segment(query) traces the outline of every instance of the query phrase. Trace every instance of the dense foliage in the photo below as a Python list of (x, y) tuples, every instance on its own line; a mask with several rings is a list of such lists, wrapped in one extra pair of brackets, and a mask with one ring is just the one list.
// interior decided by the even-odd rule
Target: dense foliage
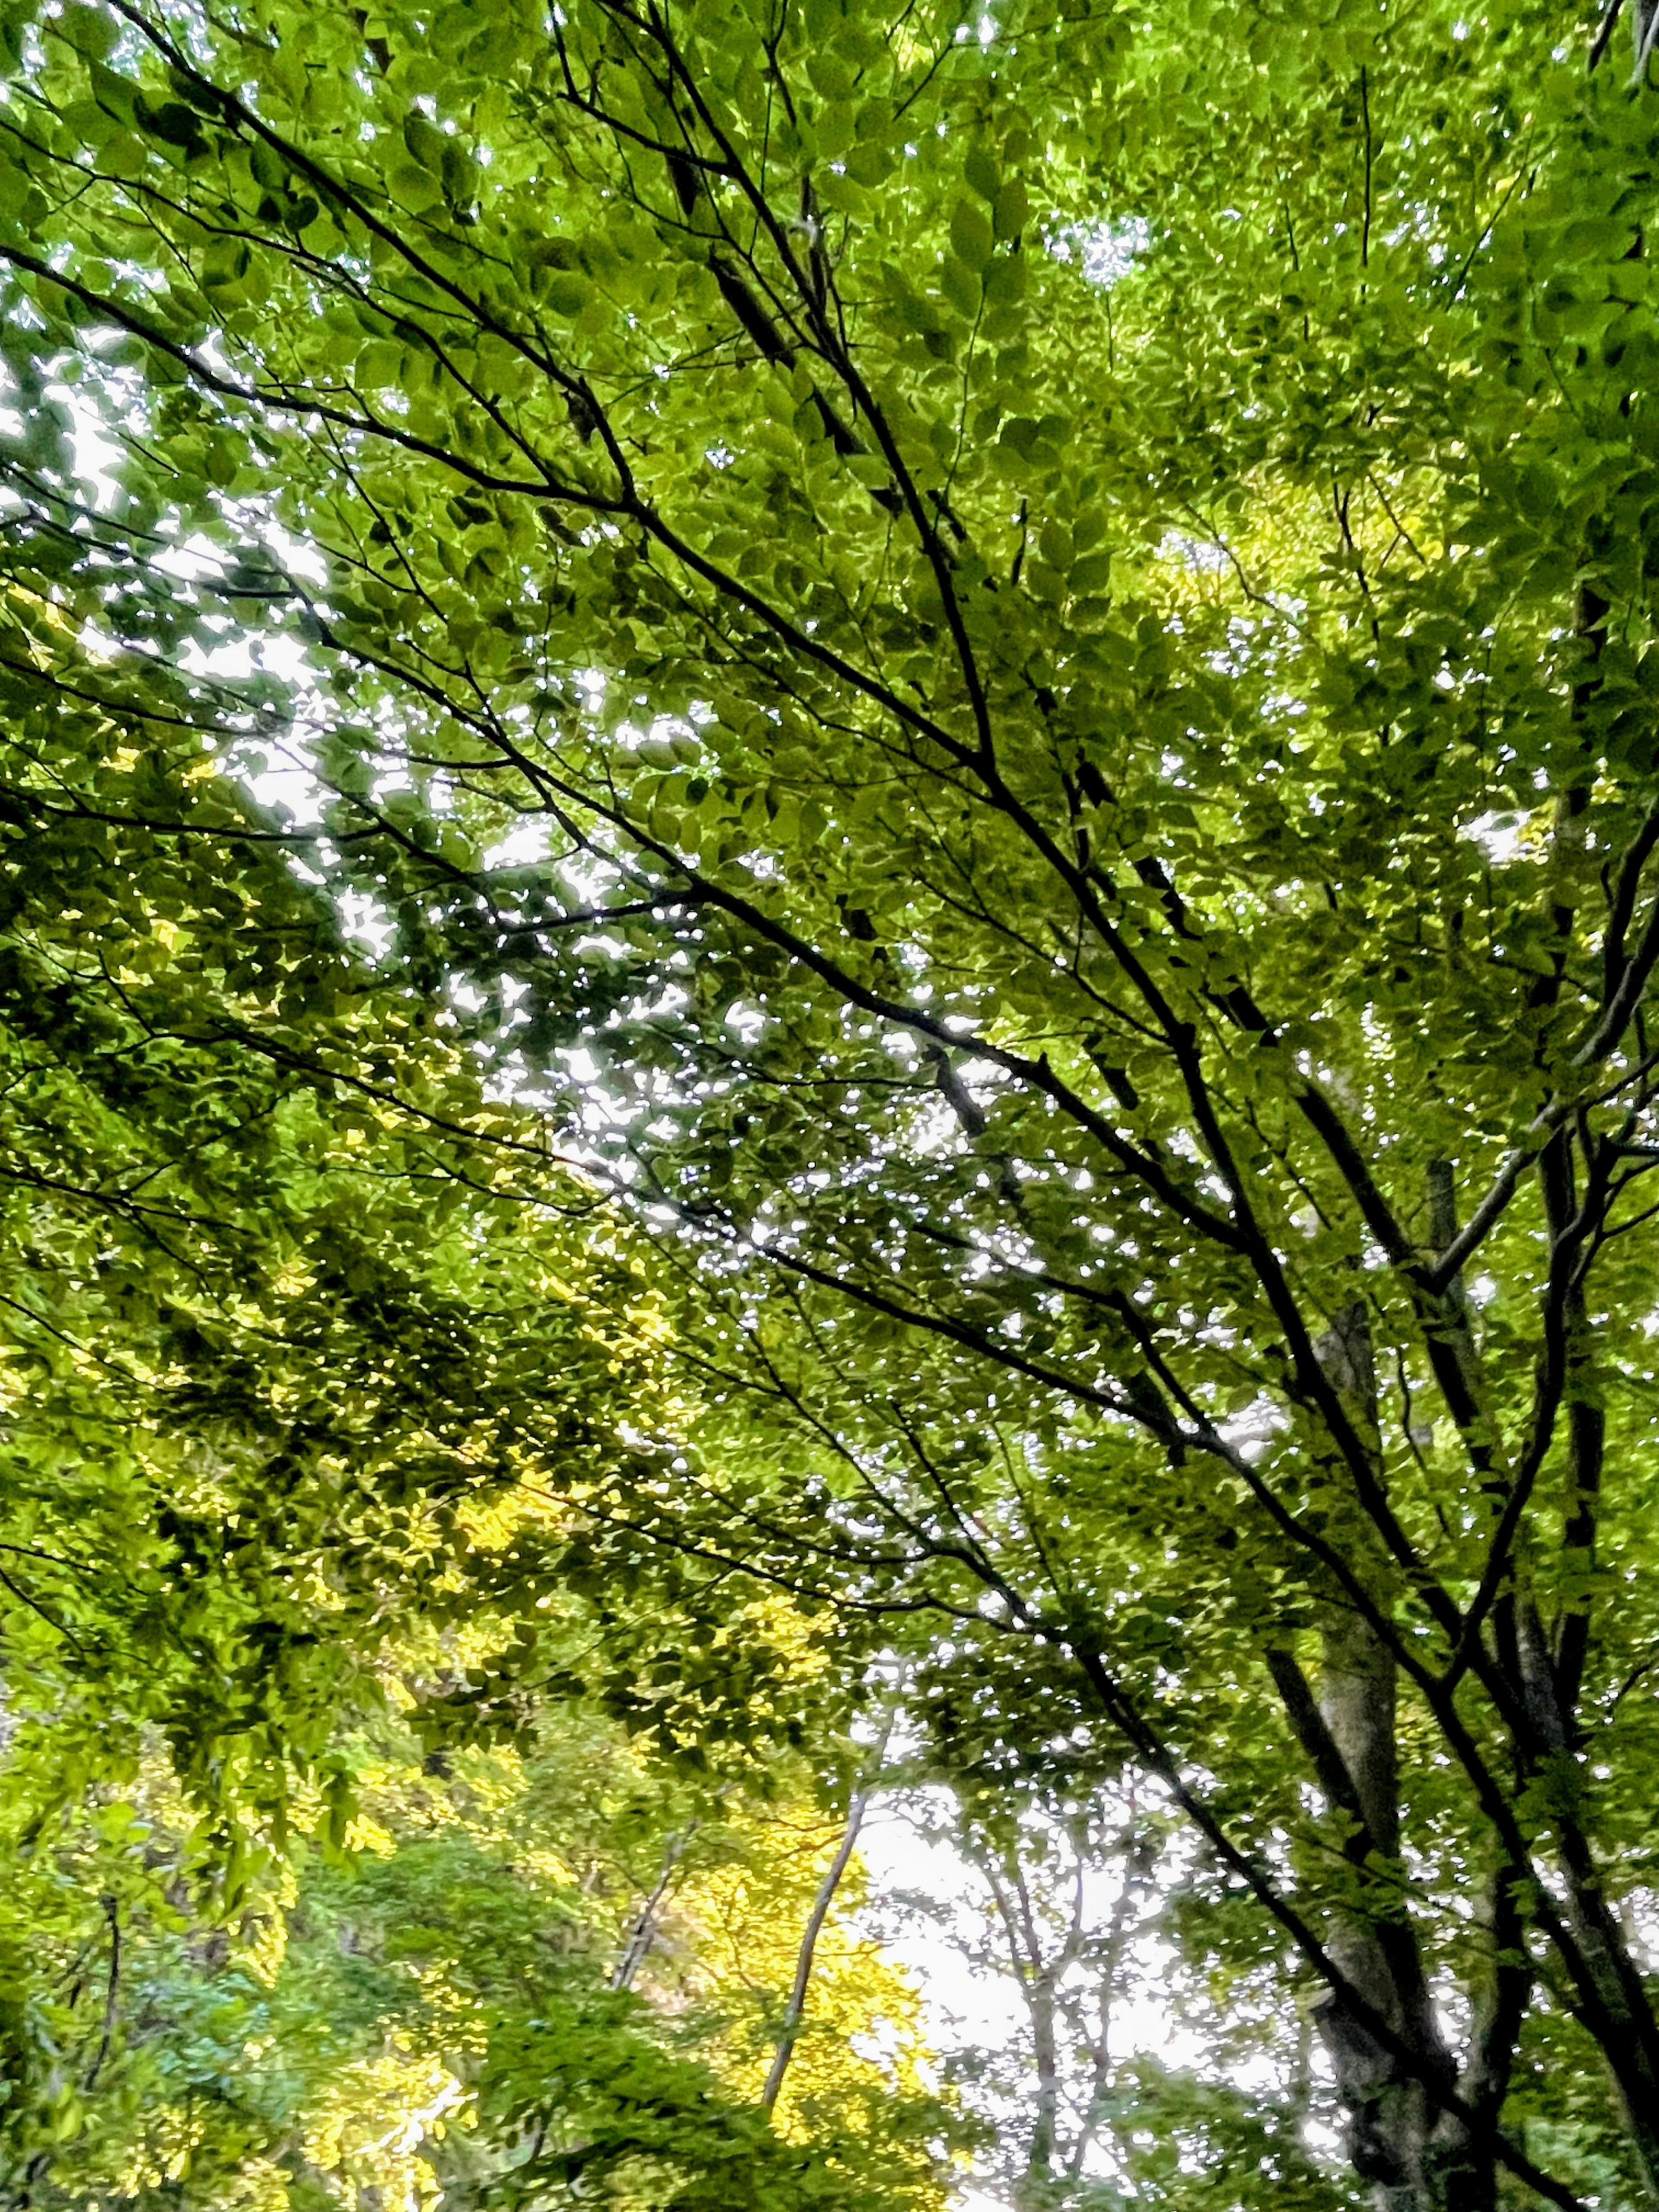
[[(550, 2203), (600, 2182), (636, 2204), (932, 2205), (956, 2123), (916, 2075), (910, 1992), (833, 1921), (774, 2118), (757, 2110), (819, 1865), (833, 1850), (843, 1701), (824, 1638), (768, 1593), (726, 1593), (718, 1628), (699, 1582), (615, 1573), (584, 1598), (568, 1562), (569, 1503), (673, 1425), (656, 1300), (568, 1176), (534, 1216), (467, 1173), (473, 1142), (511, 1118), (469, 1082), (441, 1010), (386, 1002), (325, 901), (265, 848), (233, 879), (199, 847), (128, 834), (116, 798), (100, 826), (15, 819), (5, 865), (4, 1530), (0, 1559), (7, 1797), (0, 1832), (0, 2192), (8, 2204), (234, 2207)], [(185, 818), (246, 819), (233, 789), (134, 757), (98, 763), (74, 758), (82, 801), (143, 787)], [(387, 1133), (351, 1079), (374, 1052), (394, 1053), (414, 1115)], [(764, 1775), (705, 1709), (716, 1676), (721, 1711), (737, 1682)], [(39, 767), (23, 738), (8, 765)]]
[[(614, 1729), (551, 1715), (526, 1753), (473, 1749), (424, 1761), (395, 1720), (344, 1739), (359, 1801), (344, 1857), (301, 1845), (282, 1879), (255, 1885), (229, 1914), (210, 1879), (214, 1864), (158, 1763), (141, 1765), (123, 1796), (53, 1824), (52, 1851), (20, 1855), (6, 1920), (33, 1952), (31, 2015), (11, 2051), (15, 2111), (3, 2171), (8, 2203), (238, 2208), (559, 2204), (593, 2194), (639, 2207), (938, 2205), (939, 2153), (956, 2126), (915, 2074), (912, 1993), (843, 1931), (820, 1963), (813, 2021), (772, 2118), (754, 2100), (775, 2028), (775, 2000), (825, 1836), (809, 1811), (730, 1789), (702, 1803), (627, 1753)], [(855, 2055), (861, 2036), (884, 2045), (884, 2055)]]
[[(1645, 1945), (1654, 1909), (1653, 1042), (1658, 505), (1650, 9), (1577, 21), (1529, 0), (1004, 5), (489, 0), (31, 6), (9, 7), (0, 228), (11, 398), (5, 794), (16, 868), (143, 855), (103, 905), (68, 892), (70, 963), (122, 1040), (86, 1062), (156, 1070), (137, 1097), (52, 1098), (53, 1138), (216, 1182), (266, 1172), (295, 1253), (336, 1200), (354, 1119), (375, 1165), (364, 1265), (408, 1264), (434, 1328), (500, 1327), (496, 1268), (534, 1374), (505, 1399), (558, 1407), (598, 1342), (515, 1254), (574, 1205), (649, 1285), (651, 1352), (573, 1472), (556, 1425), (496, 1446), (564, 1500), (556, 1572), (571, 1594), (666, 1585), (711, 1637), (739, 1584), (784, 1606), (850, 1686), (877, 1651), (902, 1656), (910, 1717), (964, 1804), (1074, 1809), (1133, 1774), (1191, 1833), (1170, 1937), (1256, 2008), (1258, 2165), (1212, 2175), (1222, 2202), (1281, 2183), (1310, 2021), (1354, 2174), (1392, 2212), (1659, 2191), (1659, 2018)], [(270, 1352), (283, 1382), (368, 1363), (358, 1436), (307, 1443), (331, 1471), (408, 1418), (441, 1458), (456, 1403), (388, 1313), (301, 1295)], [(655, 1670), (664, 1745), (745, 1743), (769, 1709), (744, 1668), (708, 1656)], [(97, 956), (100, 932), (195, 932), (220, 948), (154, 1005)], [(155, 1234), (140, 1186), (79, 1172), (62, 1218)], [(1020, 2182), (1033, 2205), (1106, 2184), (1066, 2169), (1049, 2130)], [(281, 1160), (229, 1136), (282, 1073)], [(64, 1289), (101, 1346), (121, 1332), (82, 1261)], [(653, 1670), (618, 1663), (608, 1697), (645, 1720)], [(16, 987), (26, 1058), (41, 984)]]

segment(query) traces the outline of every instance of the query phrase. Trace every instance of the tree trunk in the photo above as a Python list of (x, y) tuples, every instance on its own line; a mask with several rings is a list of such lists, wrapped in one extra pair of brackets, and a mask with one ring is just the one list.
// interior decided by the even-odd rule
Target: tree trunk
[[(1455, 2071), (1434, 2021), (1417, 1940), (1406, 1912), (1397, 1868), (1400, 1848), (1395, 1662), (1368, 1621), (1349, 1605), (1332, 1601), (1322, 1620), (1319, 1717), (1348, 1782), (1347, 1809), (1355, 1824), (1346, 1850), (1355, 1877), (1352, 1903), (1336, 1914), (1327, 1940), (1332, 1958), (1360, 1995), (1431, 2071), (1451, 2081)], [(1371, 2185), (1378, 2212), (1445, 2212), (1444, 2156), (1435, 2144), (1440, 2114), (1426, 2084), (1404, 2076), (1393, 2057), (1332, 1992), (1313, 2013), (1348, 2115), (1347, 2148), (1354, 2170)], [(1321, 1360), (1362, 1437), (1377, 1436), (1376, 1389), (1366, 1309), (1358, 1302), (1342, 1313), (1319, 1347)], [(1355, 1526), (1350, 1556), (1364, 1557), (1363, 1530)]]
[[(1377, 1862), (1395, 1860), (1399, 1848), (1394, 1662), (1365, 1620), (1334, 1607), (1322, 1635), (1321, 1712), (1350, 1777), (1364, 1817), (1366, 1855), (1360, 1898), (1354, 1909), (1340, 1912), (1327, 1940), (1330, 1955), (1366, 2001), (1416, 2051), (1451, 2073), (1432, 2021), (1416, 1944), (1395, 1883)], [(1437, 2116), (1426, 2087), (1419, 2081), (1401, 2078), (1395, 2062), (1331, 1995), (1314, 2014), (1349, 2116), (1347, 2150), (1357, 2173), (1371, 2184), (1379, 2212), (1438, 2212), (1443, 2202), (1436, 2185), (1430, 2145)]]
[(1056, 2196), (1054, 2166), (1058, 2142), (1060, 2089), (1060, 2059), (1055, 2026), (1054, 1993), (1052, 1972), (1041, 1971), (1031, 1977), (1024, 1988), (1030, 2023), (1037, 2091), (1025, 2171), (1015, 2185), (1012, 2195), (1016, 2212), (1045, 2212)]

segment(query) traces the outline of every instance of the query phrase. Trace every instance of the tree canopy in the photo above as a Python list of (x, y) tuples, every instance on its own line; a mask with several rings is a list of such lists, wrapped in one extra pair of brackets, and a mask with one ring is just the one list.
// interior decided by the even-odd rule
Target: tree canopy
[[(904, 1711), (985, 1869), (1133, 1784), (1170, 1815), (1169, 1940), (1253, 2018), (1266, 2106), (1207, 2084), (1154, 2195), (1224, 2106), (1218, 2202), (1285, 2185), (1408, 2212), (1532, 2201), (1648, 2203), (1659, 2190), (1659, 2014), (1650, 1968), (1656, 1622), (1653, 1400), (1656, 546), (1653, 12), (1411, 0), (874, 4), (874, 0), (453, 0), (326, 11), (292, 0), (10, 7), (0, 188), (7, 434), (6, 761), (20, 1210), (61, 1223), (19, 1335), (55, 1378), (40, 1416), (110, 1394), (52, 1329), (109, 1359), (135, 1336), (202, 1451), (229, 1388), (325, 1403), (303, 1442), (297, 1521), (214, 1572), (233, 1608), (276, 1541), (344, 1580), (384, 1528), (434, 1529), (518, 1634), (546, 1583), (605, 1622), (604, 1700), (680, 1764), (787, 1743), (848, 1787), (849, 1706), (899, 1669)], [(507, 1496), (555, 1498), (544, 1559), (480, 1541), (443, 1468), (483, 1455)], [(135, 1395), (113, 1400), (156, 1540), (168, 1606), (191, 1546)], [(1066, 2159), (1043, 2097), (1018, 2186), (1034, 2207), (1119, 2185)], [(1310, 2027), (1350, 2173), (1292, 2151)], [(21, 1648), (71, 1600), (18, 1574)], [(354, 1665), (356, 1630), (257, 1682)], [(237, 1479), (215, 1472), (198, 1521), (232, 1529)], [(511, 1707), (520, 1660), (453, 1702)], [(239, 1638), (310, 1651), (288, 1613)], [(220, 1448), (264, 1496), (269, 1461)]]

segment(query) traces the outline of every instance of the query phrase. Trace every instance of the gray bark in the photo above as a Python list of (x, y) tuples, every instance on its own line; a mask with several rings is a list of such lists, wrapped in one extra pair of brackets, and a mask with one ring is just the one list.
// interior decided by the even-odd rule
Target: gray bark
[(895, 1724), (902, 1681), (894, 1690), (882, 1731), (869, 1763), (866, 1778), (853, 1794), (841, 1840), (818, 1887), (801, 1941), (792, 1990), (761, 2099), (762, 2109), (769, 2113), (775, 2106), (798, 2042), (805, 2012), (818, 1942), (841, 1883), (849, 1868), (872, 1799), (881, 1784), (883, 1765)]
[[(1318, 1709), (1327, 1741), (1324, 1765), (1334, 1755), (1340, 1772), (1328, 1789), (1354, 1824), (1346, 1852), (1353, 1872), (1351, 1901), (1337, 1912), (1327, 1942), (1333, 1960), (1361, 1996), (1431, 2070), (1450, 2081), (1455, 2070), (1433, 2018), (1417, 1942), (1404, 1905), (1397, 1869), (1400, 1845), (1395, 1662), (1370, 1624), (1351, 1606), (1332, 1601), (1322, 1618)], [(1444, 2158), (1437, 2137), (1437, 2109), (1424, 2081), (1405, 2077), (1394, 2057), (1332, 1993), (1317, 2004), (1313, 2015), (1348, 2116), (1347, 2148), (1355, 2171), (1371, 2185), (1377, 2212), (1445, 2212)], [(1377, 1437), (1376, 1395), (1366, 1311), (1358, 1302), (1342, 1313), (1319, 1347), (1321, 1361), (1360, 1435)], [(1364, 1538), (1355, 1515), (1349, 1548), (1355, 1558), (1364, 1556)]]

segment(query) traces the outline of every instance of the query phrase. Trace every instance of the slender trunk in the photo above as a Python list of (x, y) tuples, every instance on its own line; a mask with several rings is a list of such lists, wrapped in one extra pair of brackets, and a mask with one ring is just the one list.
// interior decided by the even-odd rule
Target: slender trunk
[[(1525, 1561), (1517, 1561), (1518, 1593), (1510, 1601), (1506, 1635), (1533, 1738), (1526, 1754), (1533, 1773), (1553, 1784), (1557, 1859), (1566, 1882), (1570, 1920), (1595, 1986), (1602, 2021), (1599, 2037), (1623, 2112), (1626, 2129), (1652, 2197), (1659, 2202), (1659, 2022), (1616, 1909), (1606, 1893), (1577, 1805), (1579, 1731), (1577, 1711), (1589, 1649), (1590, 1605), (1586, 1574), (1594, 1547), (1605, 1451), (1605, 1424), (1595, 1370), (1594, 1334), (1581, 1282), (1567, 1291), (1563, 1314), (1565, 1374), (1563, 1406), (1571, 1489), (1562, 1538), (1580, 1587), (1571, 1584), (1553, 1639), (1547, 1634), (1525, 1583)], [(1559, 1239), (1569, 1230), (1579, 1201), (1572, 1155), (1564, 1132), (1540, 1156), (1540, 1182), (1553, 1237)]]
[(1659, 2203), (1659, 2037), (1656, 2033), (1652, 2006), (1631, 1955), (1626, 1935), (1602, 1888), (1576, 1826), (1568, 1826), (1562, 1836), (1561, 1859), (1568, 1876), (1573, 1930), (1588, 1960), (1612, 2029), (1603, 2039), (1603, 2051), (1620, 2099), (1627, 2136), (1641, 2167), (1650, 2199)]
[[(1135, 1844), (1126, 1861), (1122, 1882), (1115, 1902), (1099, 1981), (1098, 2029), (1091, 2051), (1091, 2091), (1089, 2105), (1066, 2169), (1073, 2182), (1081, 2176), (1089, 2154), (1107, 2115), (1112, 2068), (1111, 2032), (1128, 1948), (1135, 1899), (1151, 1875), (1154, 1857), (1153, 1845), (1144, 1838)], [(1130, 1807), (1132, 1816), (1135, 1808), (1133, 1790)]]
[(1571, 1495), (1561, 1535), (1568, 1583), (1556, 1626), (1553, 1657), (1557, 1692), (1569, 1741), (1577, 1748), (1578, 1735), (1577, 1713), (1589, 1644), (1592, 1579), (1595, 1570), (1597, 1524), (1605, 1448), (1606, 1422), (1583, 1289), (1579, 1286), (1569, 1296), (1566, 1406)]
[(610, 1981), (612, 1990), (628, 1990), (648, 1954), (657, 1934), (658, 1917), (681, 1858), (700, 1825), (695, 1820), (669, 1838), (659, 1878), (642, 1905)]
[(1058, 2139), (1060, 2099), (1060, 2060), (1055, 2024), (1054, 1993), (1052, 1973), (1038, 1972), (1030, 1978), (1025, 1991), (1031, 2027), (1036, 2093), (1025, 2173), (1013, 2189), (1013, 2200), (1018, 2212), (1041, 2212), (1051, 2197)]
[(769, 2113), (773, 2110), (794, 2052), (805, 2009), (818, 1942), (841, 1883), (851, 1862), (869, 1805), (880, 1780), (882, 1766), (896, 1717), (898, 1693), (896, 1690), (879, 1739), (872, 1755), (866, 1778), (854, 1793), (840, 1842), (817, 1889), (799, 1948), (792, 1990), (761, 2098), (762, 2108)]

